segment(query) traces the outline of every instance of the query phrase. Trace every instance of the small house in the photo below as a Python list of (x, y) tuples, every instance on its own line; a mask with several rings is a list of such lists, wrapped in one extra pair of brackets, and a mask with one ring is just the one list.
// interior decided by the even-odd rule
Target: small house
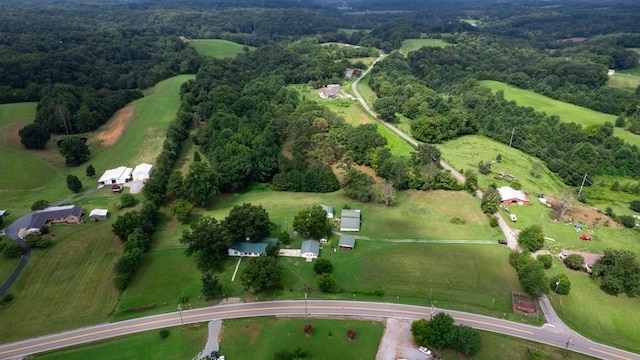
[(108, 216), (108, 210), (106, 209), (95, 209), (90, 212), (89, 217), (92, 221), (95, 221), (106, 220)]
[(330, 206), (324, 205), (319, 205), (327, 214), (327, 218), (332, 219), (334, 218), (334, 208)]
[(338, 245), (340, 249), (345, 250), (351, 250), (354, 248), (355, 244), (355, 237), (350, 235), (344, 235), (340, 237)]
[(501, 205), (509, 205), (513, 204), (522, 205), (529, 205), (530, 201), (526, 194), (521, 190), (516, 190), (508, 186), (504, 186), (497, 189), (501, 197)]
[(314, 240), (306, 240), (304, 241), (303, 241), (301, 246), (300, 257), (308, 259), (314, 259), (318, 257), (320, 249), (320, 244), (318, 241)]
[(144, 180), (149, 179), (151, 175), (153, 172), (153, 166), (149, 164), (145, 163), (144, 163), (137, 165), (133, 170), (132, 174), (133, 180)]
[(123, 184), (131, 180), (132, 176), (133, 169), (124, 166), (120, 166), (120, 167), (113, 169), (108, 170), (100, 177), (98, 181), (99, 185), (119, 184)]
[(83, 211), (81, 207), (74, 205), (68, 205), (66, 206), (55, 206), (46, 208), (42, 210), (36, 211), (31, 214), (31, 219), (26, 229), (33, 230), (38, 230), (45, 226), (57, 223), (76, 224), (81, 222)]
[(278, 239), (272, 238), (267, 238), (255, 243), (246, 241), (236, 242), (231, 245), (228, 249), (228, 256), (253, 257), (258, 257), (266, 254), (266, 249), (269, 244), (276, 244), (278, 241)]
[(564, 260), (567, 257), (572, 254), (577, 254), (583, 257), (584, 261), (584, 267), (587, 272), (591, 274), (593, 267), (599, 258), (604, 255), (576, 251), (563, 249), (560, 254), (560, 259)]
[(341, 214), (340, 225), (340, 231), (360, 231), (361, 221), (361, 215), (360, 210), (345, 210), (343, 209)]

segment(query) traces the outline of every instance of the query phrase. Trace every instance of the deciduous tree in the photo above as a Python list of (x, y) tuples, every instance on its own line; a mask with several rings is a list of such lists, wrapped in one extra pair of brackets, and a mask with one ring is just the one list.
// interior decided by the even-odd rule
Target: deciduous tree
[(317, 277), (317, 285), (321, 292), (327, 293), (331, 293), (336, 292), (337, 288), (337, 284), (335, 280), (330, 273), (323, 273)]
[(77, 193), (81, 191), (82, 189), (82, 184), (78, 177), (74, 175), (68, 174), (70, 175), (67, 175), (66, 181), (68, 189), (72, 191), (73, 193)]
[(549, 282), (549, 288), (555, 292), (562, 295), (568, 295), (571, 289), (571, 284), (570, 280), (568, 276), (564, 274), (559, 274), (552, 277)]
[(370, 201), (373, 195), (373, 185), (375, 184), (375, 180), (367, 174), (354, 168), (350, 168), (346, 173), (343, 180), (342, 187), (346, 195), (353, 199), (363, 202), (367, 202)]
[(223, 293), (222, 289), (222, 285), (217, 276), (213, 275), (209, 272), (205, 272), (201, 278), (202, 286), (202, 293), (207, 299), (211, 299), (220, 297)]
[(544, 271), (544, 266), (539, 261), (535, 260), (524, 265), (518, 272), (518, 275), (521, 287), (528, 294), (535, 298), (541, 297), (542, 293), (547, 292), (548, 286), (547, 288), (548, 283)]
[(326, 273), (331, 273), (333, 268), (333, 266), (330, 260), (325, 258), (318, 258), (314, 264), (313, 268), (315, 273), (319, 275)]
[(260, 205), (255, 206), (249, 203), (244, 203), (241, 205), (235, 205), (230, 211), (229, 215), (224, 219), (223, 224), (226, 228), (228, 234), (233, 241), (246, 241), (257, 242), (269, 235), (271, 226), (271, 222), (268, 214), (264, 208)]
[(191, 229), (183, 232), (180, 242), (188, 246), (185, 252), (188, 256), (195, 254), (198, 256), (198, 266), (201, 270), (205, 271), (222, 268), (224, 261), (228, 256), (228, 248), (231, 243), (226, 232), (226, 228), (218, 221), (210, 217), (203, 217), (191, 226)]
[(262, 256), (251, 259), (248, 265), (243, 272), (241, 276), (242, 283), (246, 290), (252, 289), (257, 293), (270, 293), (282, 289), (282, 267), (277, 258), (266, 256)]
[(498, 206), (500, 205), (501, 197), (498, 191), (494, 187), (490, 187), (484, 192), (481, 203), (481, 208), (483, 212), (489, 214), (495, 214), (498, 210)]
[(213, 169), (203, 162), (193, 162), (190, 166), (189, 171), (186, 176), (183, 183), (184, 184), (185, 198), (191, 202), (198, 206), (204, 207), (219, 193), (218, 186), (218, 178)]
[(64, 156), (66, 164), (72, 166), (80, 165), (88, 160), (91, 154), (91, 153), (87, 145), (80, 139), (76, 137), (67, 137), (62, 143), (60, 147), (60, 153)]
[(542, 248), (544, 244), (544, 235), (542, 229), (539, 225), (531, 225), (523, 230), (518, 236), (518, 243), (525, 248), (532, 252), (536, 251)]
[(44, 149), (51, 137), (50, 133), (43, 127), (37, 124), (29, 124), (19, 130), (20, 141), (26, 148), (31, 149)]
[(183, 199), (179, 199), (174, 202), (173, 207), (173, 211), (172, 209), (173, 214), (179, 222), (184, 224), (189, 222), (193, 208), (193, 205), (189, 202)]
[(330, 234), (332, 227), (327, 215), (326, 211), (319, 206), (311, 206), (313, 207), (306, 208), (302, 210), (295, 216), (293, 224), (294, 230), (306, 237), (310, 237), (314, 239), (319, 239)]
[(585, 261), (583, 256), (579, 254), (569, 254), (563, 261), (566, 267), (567, 267), (574, 270), (580, 270), (584, 267)]
[(94, 167), (92, 166), (94, 165), (88, 165), (88, 166), (85, 171), (85, 173), (87, 177), (91, 177), (95, 176), (96, 172)]

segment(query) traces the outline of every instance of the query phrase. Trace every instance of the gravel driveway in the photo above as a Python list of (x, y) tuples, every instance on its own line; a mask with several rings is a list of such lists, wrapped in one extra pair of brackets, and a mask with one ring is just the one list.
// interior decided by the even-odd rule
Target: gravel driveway
[(412, 321), (403, 319), (390, 318), (386, 320), (385, 329), (375, 360), (394, 360), (398, 359), (417, 360), (425, 360), (430, 358), (420, 352), (413, 342), (411, 331), (410, 332)]

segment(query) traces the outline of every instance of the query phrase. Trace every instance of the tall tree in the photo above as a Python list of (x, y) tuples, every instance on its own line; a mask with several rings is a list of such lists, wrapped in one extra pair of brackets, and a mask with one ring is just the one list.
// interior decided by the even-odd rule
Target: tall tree
[(208, 217), (204, 217), (191, 226), (191, 229), (183, 232), (180, 242), (188, 246), (185, 252), (188, 256), (195, 254), (198, 256), (198, 267), (203, 271), (222, 268), (224, 261), (228, 256), (228, 248), (231, 243), (224, 227), (220, 222), (213, 218)]
[(218, 186), (218, 177), (212, 168), (203, 162), (193, 162), (190, 166), (189, 171), (184, 180), (185, 198), (196, 205), (204, 207), (219, 193)]
[(217, 276), (213, 275), (209, 272), (205, 272), (201, 279), (203, 287), (202, 288), (202, 293), (206, 298), (207, 300), (215, 298), (220, 297), (223, 293), (222, 285)]
[(369, 202), (373, 196), (373, 185), (375, 184), (375, 180), (367, 174), (354, 168), (350, 168), (346, 173), (343, 180), (342, 187), (346, 195), (353, 199), (363, 202)]
[(493, 187), (489, 187), (483, 195), (481, 203), (481, 208), (483, 212), (489, 214), (495, 214), (498, 210), (498, 206), (500, 205), (501, 197), (497, 189)]
[(88, 166), (85, 171), (85, 173), (87, 177), (91, 177), (95, 176), (96, 172), (95, 171), (95, 167), (94, 169), (93, 165), (88, 165)]
[(246, 267), (241, 276), (241, 279), (245, 289), (252, 289), (257, 293), (268, 293), (283, 289), (282, 288), (282, 267), (280, 264), (278, 259), (270, 256), (261, 256), (256, 258), (251, 259), (248, 266)]
[(541, 297), (542, 293), (546, 293), (548, 288), (548, 283), (545, 275), (543, 263), (535, 260), (526, 264), (518, 271), (518, 275), (521, 287), (528, 294), (535, 298)]
[(311, 206), (313, 207), (306, 208), (300, 211), (294, 218), (293, 227), (296, 232), (306, 237), (310, 237), (315, 239), (319, 239), (331, 233), (332, 226), (327, 216), (327, 212), (319, 206)]
[(19, 134), (21, 143), (28, 149), (43, 149), (49, 141), (51, 137), (50, 133), (43, 127), (37, 124), (29, 124), (19, 130), (18, 134)]
[(255, 206), (248, 203), (244, 203), (241, 205), (237, 205), (232, 208), (228, 216), (224, 219), (223, 223), (226, 228), (227, 232), (233, 241), (245, 241), (257, 242), (269, 235), (270, 231), (271, 223), (269, 216), (265, 209), (260, 205)]
[(91, 153), (87, 145), (80, 139), (76, 137), (67, 137), (62, 143), (60, 147), (60, 153), (64, 156), (66, 164), (72, 166), (80, 165), (88, 160), (91, 154)]
[(544, 243), (544, 235), (542, 229), (539, 225), (531, 225), (520, 232), (518, 236), (518, 243), (525, 248), (531, 252), (537, 251), (543, 247)]
[(78, 177), (74, 175), (68, 174), (66, 180), (67, 186), (73, 193), (77, 193), (81, 191), (82, 189), (82, 184)]

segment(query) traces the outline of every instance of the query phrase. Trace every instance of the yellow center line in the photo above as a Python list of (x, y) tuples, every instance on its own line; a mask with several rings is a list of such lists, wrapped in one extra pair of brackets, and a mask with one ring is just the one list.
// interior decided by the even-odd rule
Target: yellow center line
[(599, 352), (611, 356), (621, 359), (628, 360), (633, 360), (630, 358), (626, 357), (616, 354), (602, 350), (595, 348), (590, 348), (592, 347), (588, 348), (593, 351)]
[[(0, 355), (13, 352), (18, 352), (40, 347), (94, 336), (109, 333), (156, 324), (176, 321), (180, 318), (178, 313), (174, 313), (170, 318), (149, 321), (128, 325), (124, 325), (116, 327), (62, 338), (25, 346), (16, 349), (1, 351)], [(304, 309), (305, 307), (301, 305), (296, 306), (274, 307), (266, 307), (247, 309), (223, 310), (187, 315), (183, 315), (183, 319), (189, 319), (205, 317), (218, 316), (228, 314), (269, 310), (276, 310), (280, 311), (285, 310)], [(425, 312), (404, 310), (399, 310), (380, 308), (356, 307), (348, 306), (344, 307), (312, 305), (307, 307), (309, 309), (330, 309), (357, 310), (384, 313), (399, 313), (423, 316), (429, 315)], [(533, 332), (498, 324), (464, 318), (459, 318), (462, 320), (494, 327), (510, 330), (527, 334), (533, 334)]]

